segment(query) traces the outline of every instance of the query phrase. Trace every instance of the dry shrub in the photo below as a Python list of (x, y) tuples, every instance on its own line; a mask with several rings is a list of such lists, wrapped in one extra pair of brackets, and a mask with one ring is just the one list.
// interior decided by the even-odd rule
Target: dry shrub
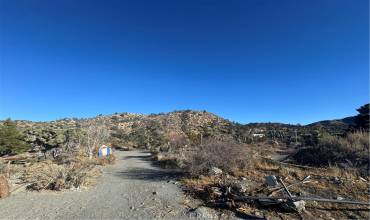
[(280, 168), (280, 166), (275, 163), (271, 160), (267, 160), (262, 158), (260, 159), (254, 159), (253, 162), (254, 168), (259, 169), (257, 170), (270, 171), (278, 171)]
[(294, 156), (296, 161), (301, 164), (317, 166), (324, 166), (335, 165), (343, 163), (353, 167), (363, 168), (361, 169), (367, 170), (369, 163), (369, 133), (365, 132), (356, 132), (354, 133), (350, 133), (345, 137), (339, 137), (326, 134), (321, 138), (319, 140), (317, 146), (307, 148), (299, 150)]
[(22, 179), (26, 182), (30, 183), (28, 188), (34, 190), (40, 190), (44, 189), (53, 190), (59, 190), (66, 189), (77, 188), (91, 184), (90, 178), (96, 177), (97, 173), (93, 171), (95, 165), (87, 160), (82, 160), (78, 162), (74, 162), (67, 164), (59, 165), (50, 160), (36, 163), (27, 168), (24, 173)]
[(116, 157), (112, 154), (101, 158), (97, 158), (97, 165), (103, 165), (101, 166), (112, 164), (114, 164), (116, 160)]
[(166, 152), (152, 151), (152, 156), (153, 158), (160, 167), (167, 169), (176, 169), (180, 168), (181, 169), (185, 167), (184, 163), (186, 159), (185, 156), (184, 151), (180, 150), (182, 149), (178, 149), (176, 150), (171, 150), (170, 152)]
[(242, 145), (231, 142), (225, 142), (214, 140), (206, 140), (204, 145), (200, 146), (192, 151), (187, 158), (186, 165), (187, 170), (191, 176), (196, 176), (203, 175), (207, 174), (212, 167), (216, 167), (221, 169), (226, 172), (230, 172), (246, 168), (249, 164), (250, 157), (247, 152), (246, 148)]
[(330, 167), (325, 171), (327, 171), (327, 175), (333, 177), (339, 177), (343, 179), (358, 179), (358, 173), (353, 171), (354, 170), (349, 170), (343, 169), (336, 167)]
[(7, 198), (5, 197), (9, 196), (10, 192), (8, 180), (2, 175), (0, 177), (0, 198)]
[(177, 158), (173, 157), (169, 157), (158, 161), (158, 164), (162, 167), (166, 169), (172, 169), (181, 168), (181, 164), (182, 162)]
[(201, 176), (198, 178), (186, 178), (182, 179), (182, 182), (185, 186), (193, 188), (201, 188), (203, 187), (217, 184), (219, 182), (219, 178), (218, 178), (214, 176)]
[(97, 169), (97, 165), (106, 165), (115, 163), (116, 158), (113, 154), (102, 158), (95, 157), (90, 159), (90, 155), (84, 151), (79, 151), (72, 156), (69, 154), (63, 154), (54, 160), (48, 160), (35, 163), (25, 169), (22, 176), (23, 181), (31, 184), (27, 188), (34, 190), (41, 190), (45, 189), (50, 190), (56, 190), (69, 189), (89, 186), (95, 184), (95, 179), (100, 173)]

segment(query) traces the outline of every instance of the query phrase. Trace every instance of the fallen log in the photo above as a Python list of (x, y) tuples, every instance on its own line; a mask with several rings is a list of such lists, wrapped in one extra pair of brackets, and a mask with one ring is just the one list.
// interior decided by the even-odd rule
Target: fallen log
[(295, 196), (291, 197), (283, 196), (278, 197), (262, 196), (240, 196), (232, 194), (234, 200), (236, 201), (245, 202), (249, 202), (252, 200), (266, 199), (275, 200), (288, 200), (290, 199), (294, 201), (304, 200), (307, 201), (315, 201), (320, 202), (337, 203), (348, 204), (359, 205), (365, 205), (370, 206), (370, 202), (355, 201), (349, 200), (344, 200), (328, 199), (324, 198), (306, 197), (299, 197)]

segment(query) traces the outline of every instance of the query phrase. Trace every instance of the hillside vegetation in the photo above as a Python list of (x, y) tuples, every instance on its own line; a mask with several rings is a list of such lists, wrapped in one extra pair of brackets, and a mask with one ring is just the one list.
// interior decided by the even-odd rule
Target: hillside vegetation
[[(369, 104), (358, 109), (359, 115), (339, 120), (323, 121), (304, 126), (275, 123), (252, 123), (244, 125), (230, 121), (209, 112), (188, 110), (148, 115), (125, 113), (118, 113), (86, 119), (64, 119), (47, 122), (15, 121), (7, 120), (0, 123), (0, 152), (3, 157), (26, 152), (25, 157), (32, 162), (30, 166), (20, 168), (21, 172), (13, 172), (15, 176), (30, 184), (28, 188), (36, 190), (48, 189), (52, 190), (73, 189), (89, 185), (98, 174), (96, 167), (114, 162), (114, 157), (104, 158), (97, 158), (98, 147), (104, 144), (127, 150), (135, 148), (150, 150), (158, 164), (167, 168), (176, 168), (182, 171), (182, 182), (187, 193), (203, 200), (205, 204), (212, 207), (221, 202), (227, 209), (248, 214), (263, 212), (263, 216), (272, 217), (278, 212), (283, 219), (298, 218), (297, 213), (293, 214), (276, 208), (269, 209), (254, 203), (250, 204), (234, 202), (232, 194), (247, 195), (268, 194), (273, 192), (266, 190), (265, 177), (271, 175), (282, 176), (289, 185), (310, 176), (312, 182), (291, 189), (295, 195), (320, 196), (324, 198), (328, 195), (366, 201), (366, 196), (362, 193), (368, 188), (369, 152)], [(355, 214), (358, 218), (368, 218), (368, 212), (348, 212), (340, 210), (334, 213), (334, 218), (346, 218)], [(331, 214), (327, 211), (323, 211), (327, 206), (309, 203), (309, 205), (321, 208), (307, 213), (307, 218)], [(0, 166), (0, 172), (7, 170)]]
[(32, 151), (45, 153), (55, 148), (66, 150), (71, 150), (72, 145), (77, 147), (70, 142), (77, 142), (80, 137), (83, 136), (89, 126), (95, 123), (103, 124), (109, 132), (110, 136), (109, 142), (116, 147), (121, 147), (140, 148), (164, 150), (172, 147), (181, 146), (199, 145), (205, 139), (209, 138), (222, 141), (234, 141), (240, 143), (253, 143), (267, 141), (276, 141), (288, 145), (295, 145), (306, 142), (313, 141), (320, 134), (326, 132), (340, 135), (345, 133), (351, 126), (333, 128), (322, 124), (305, 126), (274, 123), (253, 123), (244, 125), (229, 121), (211, 113), (203, 111), (198, 111), (186, 110), (184, 111), (177, 111), (165, 114), (156, 114), (146, 115), (126, 113), (116, 114), (87, 119), (63, 119), (54, 121), (46, 122), (16, 121), (17, 128), (24, 135), (23, 140), (31, 146)]
[[(249, 148), (257, 148), (262, 156), (272, 156), (280, 153), (281, 149), (289, 153), (293, 162), (305, 165), (324, 166), (332, 165), (339, 166), (361, 167), (363, 173), (367, 167), (369, 159), (366, 155), (368, 151), (367, 137), (366, 126), (368, 126), (368, 111), (369, 105), (365, 105), (358, 109), (359, 115), (340, 120), (324, 121), (311, 124), (305, 126), (276, 123), (252, 123), (244, 125), (230, 121), (209, 112), (188, 110), (148, 115), (125, 113), (118, 113), (86, 119), (64, 119), (46, 122), (16, 121), (17, 138), (12, 139), (18, 143), (11, 146), (18, 146), (10, 151), (2, 151), (2, 154), (16, 153), (26, 150), (41, 157), (54, 159), (62, 154), (66, 157), (73, 152), (83, 152), (91, 158), (96, 152), (98, 145), (107, 144), (117, 148), (131, 149), (138, 148), (151, 150), (158, 160), (160, 160), (166, 165), (185, 167), (187, 163), (186, 158), (193, 152), (199, 152), (201, 146), (206, 146), (208, 142), (224, 144), (226, 149), (236, 145)], [(1, 123), (3, 127), (12, 122), (8, 120)], [(359, 129), (364, 131), (352, 135), (352, 133)], [(95, 137), (95, 141), (91, 141), (88, 137)]]

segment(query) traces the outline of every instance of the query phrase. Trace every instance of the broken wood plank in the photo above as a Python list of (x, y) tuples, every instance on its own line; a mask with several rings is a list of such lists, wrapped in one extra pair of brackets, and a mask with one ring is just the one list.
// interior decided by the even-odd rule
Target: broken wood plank
[(287, 200), (291, 199), (295, 201), (299, 200), (312, 201), (322, 202), (335, 203), (351, 204), (356, 205), (365, 205), (370, 206), (370, 202), (355, 201), (349, 200), (344, 200), (328, 199), (324, 198), (306, 197), (297, 197), (293, 196), (292, 198), (285, 196), (274, 197), (268, 196), (242, 196), (234, 195), (233, 193), (233, 198), (235, 201), (248, 202), (252, 200), (267, 199), (273, 199), (277, 200), (281, 199), (283, 200)]
[[(302, 184), (307, 183), (311, 182), (310, 181), (309, 179), (312, 177), (310, 175), (306, 177), (302, 180), (298, 182), (294, 183), (291, 184), (286, 186), (286, 188), (289, 188), (293, 186)], [(269, 196), (280, 191), (284, 190), (284, 187), (279, 187), (281, 188), (274, 189), (274, 190), (270, 192)]]
[(290, 192), (281, 178), (280, 176), (278, 179), (278, 180), (282, 185), (284, 189), (288, 195), (291, 200), (293, 196), (292, 195)]

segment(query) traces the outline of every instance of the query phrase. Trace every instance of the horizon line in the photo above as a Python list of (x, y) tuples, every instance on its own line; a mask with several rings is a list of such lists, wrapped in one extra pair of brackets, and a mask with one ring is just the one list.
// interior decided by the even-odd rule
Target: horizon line
[(231, 120), (218, 114), (205, 110), (186, 109), (183, 109), (179, 110), (175, 110), (163, 112), (153, 113), (145, 113), (129, 112), (121, 111), (123, 112), (118, 112), (103, 114), (97, 114), (94, 116), (80, 117), (72, 116), (68, 116), (50, 120), (40, 120), (18, 119), (14, 119), (11, 117), (5, 117), (1, 119), (0, 120), (1, 121), (3, 121), (7, 119), (10, 119), (14, 121), (28, 121), (38, 123), (45, 123), (64, 120), (66, 119), (87, 120), (99, 117), (110, 116), (125, 114), (132, 114), (146, 116), (155, 115), (168, 114), (176, 112), (194, 111), (195, 112), (204, 112), (212, 114), (225, 120), (243, 125), (259, 123), (266, 124), (282, 124), (300, 126), (304, 126), (319, 122), (326, 121), (339, 120), (350, 117), (354, 117), (357, 115), (354, 115), (344, 116), (340, 118), (326, 119), (316, 121), (308, 123), (294, 123), (288, 122), (268, 121), (264, 121), (244, 122), (240, 122), (233, 120)]

